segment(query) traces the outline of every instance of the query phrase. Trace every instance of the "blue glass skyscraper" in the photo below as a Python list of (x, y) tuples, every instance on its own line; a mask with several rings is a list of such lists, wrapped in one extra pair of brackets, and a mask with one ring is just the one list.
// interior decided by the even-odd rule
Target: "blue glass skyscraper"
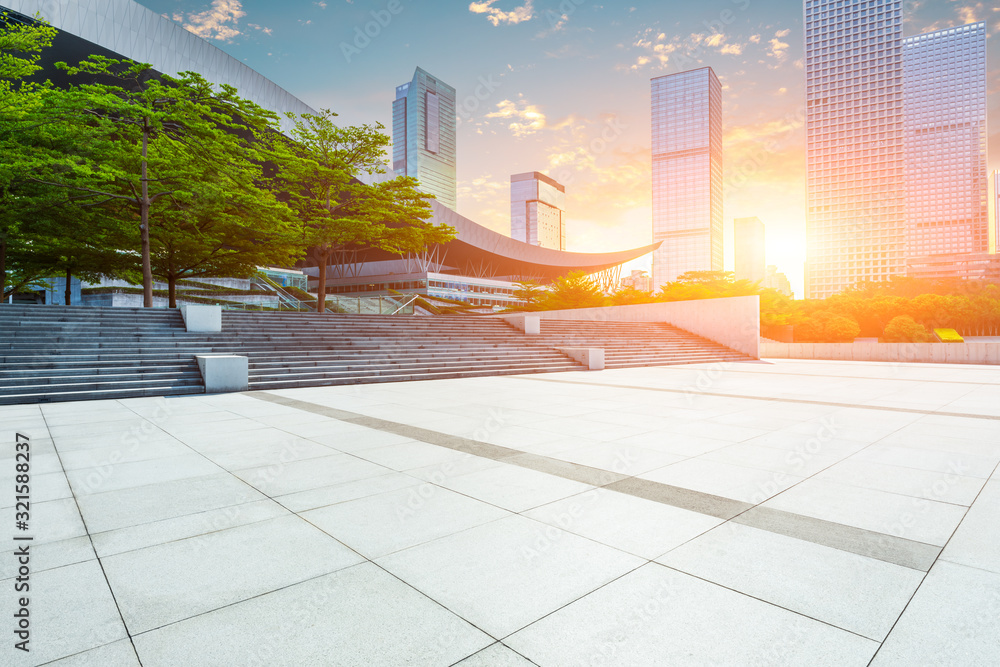
[(418, 67), (411, 82), (398, 86), (393, 104), (393, 173), (398, 176), (404, 175), (418, 179), (420, 189), (435, 196), (438, 202), (454, 211), (457, 206), (456, 151), (456, 89)]

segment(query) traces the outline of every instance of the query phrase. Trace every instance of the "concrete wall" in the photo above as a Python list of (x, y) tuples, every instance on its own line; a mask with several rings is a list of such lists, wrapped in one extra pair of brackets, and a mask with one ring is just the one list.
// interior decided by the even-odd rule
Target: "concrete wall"
[[(666, 322), (755, 358), (759, 358), (760, 332), (759, 307), (759, 295), (749, 296), (604, 307), (531, 312), (543, 319), (606, 321), (627, 321)], [(520, 315), (498, 315), (505, 319), (524, 318)]]
[(943, 343), (889, 343), (867, 342), (841, 343), (782, 343), (765, 341), (760, 344), (760, 357), (767, 358), (818, 359), (831, 360), (901, 362), (979, 364), (1000, 364), (1000, 343), (991, 342)]

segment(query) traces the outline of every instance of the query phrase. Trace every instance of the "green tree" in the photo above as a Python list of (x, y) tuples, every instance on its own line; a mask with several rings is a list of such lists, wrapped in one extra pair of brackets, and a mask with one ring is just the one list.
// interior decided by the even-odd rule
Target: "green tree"
[(651, 303), (656, 300), (651, 291), (645, 291), (636, 289), (633, 287), (629, 286), (618, 289), (610, 295), (610, 301), (612, 305), (629, 305), (636, 304)]
[(580, 270), (554, 280), (550, 291), (545, 295), (540, 304), (540, 310), (552, 310), (607, 306), (607, 299), (593, 279)]
[[(144, 305), (152, 307), (151, 219), (164, 209), (176, 210), (210, 185), (203, 178), (212, 177), (234, 198), (257, 198), (257, 207), (266, 207), (275, 200), (272, 194), (255, 186), (262, 177), (255, 145), (264, 133), (276, 127), (277, 116), (238, 96), (234, 86), (214, 86), (196, 72), (182, 72), (176, 77), (154, 74), (149, 65), (93, 56), (73, 67), (60, 63), (70, 77), (82, 77), (86, 82), (72, 85), (62, 97), (63, 107), (52, 110), (78, 129), (76, 163), (57, 180), (40, 182), (78, 192), (92, 206), (122, 203), (132, 210), (138, 224)], [(271, 220), (266, 217), (256, 222), (265, 228)], [(214, 237), (205, 236), (211, 252)]]
[(904, 315), (893, 318), (886, 326), (880, 338), (881, 342), (927, 342), (933, 339), (924, 326), (916, 322), (910, 317)]
[(37, 124), (35, 114), (44, 107), (43, 98), (46, 86), (25, 80), (40, 69), (38, 62), (41, 50), (50, 47), (57, 30), (43, 23), (23, 24), (15, 22), (4, 11), (0, 16), (0, 157), (0, 274), (0, 294), (4, 298), (20, 289), (37, 284), (49, 269), (48, 262), (31, 258), (30, 247), (39, 243), (23, 230), (25, 217), (39, 205), (37, 187), (28, 192), (27, 175), (45, 162), (24, 134)]
[(384, 163), (389, 142), (381, 124), (340, 127), (333, 122), (336, 114), (325, 108), (318, 114), (287, 114), (294, 123), (290, 142), (274, 140), (271, 159), (278, 166), (274, 186), (284, 192), (302, 227), (302, 244), (311, 249), (319, 269), (317, 310), (321, 312), (325, 309), (327, 267), (337, 254), (367, 248), (376, 248), (400, 254), (423, 251), (429, 245), (448, 241), (454, 237), (454, 228), (428, 222), (432, 214), (428, 200), (434, 197), (416, 189), (416, 179), (401, 177), (371, 185), (362, 184), (357, 177), (362, 173), (384, 173)]
[(531, 279), (517, 282), (516, 281), (513, 293), (514, 298), (524, 301), (524, 305), (513, 308), (510, 310), (523, 311), (530, 311), (539, 310), (540, 304), (548, 291), (538, 282)]

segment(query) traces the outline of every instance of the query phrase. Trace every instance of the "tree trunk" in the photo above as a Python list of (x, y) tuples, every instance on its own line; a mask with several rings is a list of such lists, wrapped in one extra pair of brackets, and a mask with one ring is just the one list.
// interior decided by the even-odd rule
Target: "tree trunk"
[(176, 295), (176, 289), (177, 277), (172, 275), (167, 276), (168, 282), (168, 288), (169, 308), (177, 308)]
[(66, 273), (65, 282), (66, 280), (65, 289), (65, 305), (72, 305), (72, 290), (71, 285), (72, 277), (72, 273), (70, 269), (66, 269)]
[(151, 268), (149, 224), (149, 216), (150, 202), (148, 192), (147, 165), (147, 156), (148, 136), (150, 129), (147, 118), (143, 118), (142, 144), (140, 217), (141, 221), (141, 243), (143, 286), (143, 306), (148, 308), (153, 306), (153, 281)]
[(317, 292), (317, 304), (316, 309), (319, 314), (325, 312), (326, 284), (327, 267), (329, 252), (318, 253), (319, 261), (319, 270)]
[(6, 262), (7, 240), (5, 235), (0, 235), (0, 300), (6, 297)]

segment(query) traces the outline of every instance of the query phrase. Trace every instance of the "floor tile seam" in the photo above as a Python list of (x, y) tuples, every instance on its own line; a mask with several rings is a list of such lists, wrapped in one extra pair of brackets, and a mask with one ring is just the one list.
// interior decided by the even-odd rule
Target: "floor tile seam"
[[(929, 575), (941, 558), (950, 542), (967, 517), (970, 510), (985, 488), (985, 482), (983, 486), (979, 491), (973, 501), (964, 513), (962, 519), (958, 522), (948, 538), (938, 551), (927, 570), (923, 575), (895, 620), (891, 626), (886, 636), (879, 645), (868, 664), (869, 666), (873, 663), (884, 646), (885, 642), (891, 637), (896, 627), (923, 586)], [(993, 470), (995, 471), (1000, 466), (1000, 464)]]
[[(775, 372), (765, 372), (764, 375), (769, 377), (779, 375), (783, 376), (837, 379), (875, 380), (884, 381), (915, 382), (927, 382), (941, 384), (970, 384), (978, 386), (1000, 386), (1000, 382), (974, 382), (955, 380), (931, 380), (904, 378), (894, 378), (854, 376), (827, 375), (812, 373), (797, 373), (777, 371)], [(730, 373), (737, 373), (745, 375), (756, 375), (755, 371), (745, 371), (734, 368), (729, 368), (724, 371)], [(683, 369), (674, 366), (652, 367), (661, 370), (670, 371)]]
[[(733, 499), (713, 495), (691, 489), (687, 489), (683, 487), (676, 487), (651, 480), (647, 480), (636, 476), (627, 476), (623, 479), (615, 480), (603, 485), (591, 485), (597, 488), (607, 488), (610, 490), (615, 491), (618, 489), (612, 488), (614, 485), (629, 481), (642, 485), (663, 490), (664, 489), (668, 489), (672, 491), (680, 491), (683, 496), (689, 496), (699, 498), (703, 498), (708, 504), (717, 503), (718, 501), (722, 501), (726, 504), (737, 504), (743, 506), (747, 506), (734, 514), (726, 516), (720, 516), (716, 514), (707, 513), (693, 508), (691, 503), (681, 504), (677, 504), (665, 502), (662, 500), (647, 497), (633, 492), (618, 491), (636, 497), (642, 498), (670, 506), (676, 507), (679, 509), (683, 509), (696, 512), (704, 515), (722, 519), (724, 521), (728, 521), (762, 504), (754, 505)], [(565, 479), (569, 479), (572, 481), (580, 481), (577, 479), (568, 477), (557, 472), (546, 472), (542, 474), (548, 474)], [(295, 401), (305, 407), (299, 408), (309, 412), (310, 410), (308, 406), (313, 405), (305, 401)], [(485, 456), (482, 458), (487, 458), (490, 460), (498, 461), (502, 463), (508, 463), (514, 465), (519, 465), (512, 462)], [(432, 435), (433, 434), (438, 433), (427, 429), (421, 429)], [(836, 524), (839, 526), (843, 526), (846, 528), (857, 528), (843, 524)], [(811, 543), (815, 543), (804, 537), (800, 537), (798, 538)], [(437, 444), (440, 446), (448, 447), (448, 445), (441, 445), (438, 443), (432, 442), (428, 442), (428, 444)], [(796, 485), (810, 478), (812, 476), (804, 478), (796, 484)], [(855, 554), (865, 557), (873, 557), (867, 554)], [(534, 455), (544, 458), (552, 458), (541, 455)], [(809, 518), (824, 521), (824, 520), (813, 517), (806, 517)], [(851, 553), (856, 553), (849, 550), (839, 549)], [(600, 469), (592, 469), (602, 472), (612, 472), (610, 471), (600, 471)], [(794, 515), (795, 513), (788, 512), (788, 514)], [(905, 540), (908, 542), (913, 542), (913, 540)], [(579, 464), (568, 464), (575, 466)], [(886, 561), (895, 563), (897, 561)], [(393, 424), (398, 424), (394, 422), (389, 422)], [(805, 515), (796, 515), (799, 516), (807, 516)], [(865, 529), (857, 529), (861, 531)], [(830, 545), (822, 545), (826, 547)], [(838, 547), (830, 547), (834, 549)], [(830, 523), (837, 523), (835, 522), (827, 522)], [(896, 538), (899, 539), (906, 539), (904, 538)]]
[(140, 631), (129, 635), (138, 639), (144, 635), (161, 630), (165, 628), (210, 614), (235, 606), (281, 591), (304, 584), (356, 567), (370, 563), (374, 565), (372, 561), (364, 558), (364, 561), (337, 568), (321, 574), (314, 575), (298, 581), (291, 582), (263, 592), (257, 593), (248, 597), (232, 601), (213, 608), (202, 611), (186, 617), (164, 623), (155, 627)]
[[(819, 405), (861, 410), (884, 411), (932, 416), (939, 416), (1000, 421), (1000, 415), (983, 415), (967, 413), (953, 413), (887, 406), (863, 405), (778, 397), (764, 397), (696, 391), (697, 396), (706, 396), (777, 403), (791, 403), (811, 405)], [(647, 387), (627, 385), (618, 385), (590, 382), (582, 382), (544, 378), (536, 378), (524, 376), (502, 376), (502, 379), (509, 380), (544, 382), (646, 391), (654, 391), (681, 394), (693, 393), (687, 390), (658, 387)]]
[[(898, 542), (924, 544), (913, 540), (875, 531), (870, 531), (866, 529), (820, 518), (770, 507), (765, 507), (765, 504), (776, 498), (805, 483), (810, 480), (814, 480), (817, 476), (835, 466), (846, 459), (842, 460), (816, 471), (812, 474), (804, 477), (800, 480), (747, 510), (727, 520), (730, 521), (757, 508), (765, 509), (769, 511), (775, 511), (790, 515), (827, 523), (837, 525), (842, 532), (845, 530), (865, 531), (874, 535), (881, 535), (883, 540), (891, 538), (891, 542), (900, 544)], [(907, 427), (909, 425), (901, 425), (897, 429), (857, 451), (851, 454), (848, 459), (873, 446), (882, 440), (895, 434)], [(859, 553), (850, 550), (842, 549), (841, 550), (861, 556), (881, 560), (906, 567), (908, 567), (905, 563), (901, 563), (896, 559), (890, 560), (875, 557), (867, 553)], [(820, 544), (811, 540), (803, 538), (796, 538), (816, 544)], [(888, 556), (893, 555), (890, 553), (886, 553), (882, 555)], [(899, 545), (905, 548), (905, 543)], [(832, 546), (830, 545), (821, 545), (822, 546)]]
[[(93, 542), (93, 537), (87, 525), (87, 521), (82, 511), (79, 500), (63, 464), (62, 457), (53, 438), (53, 449), (57, 456), (60, 465), (66, 478), (66, 484), (70, 489), (77, 513), (86, 535), (91, 549), (105, 584), (115, 606), (122, 628), (125, 632), (132, 648), (133, 654), (141, 667), (142, 663), (135, 645), (132, 634), (126, 624), (122, 610), (117, 597), (108, 577), (104, 563)], [(43, 419), (50, 438), (52, 437), (43, 411)], [(134, 413), (127, 405), (123, 407)]]
[(486, 647), (466, 656), (451, 664), (447, 667), (457, 667), (465, 660), (485, 651), (494, 646), (499, 645), (521, 658), (527, 663), (536, 667), (540, 667), (537, 663), (531, 660), (502, 641), (499, 640)]
[[(283, 516), (274, 516), (254, 520), (236, 525), (231, 525), (191, 535), (171, 539), (100, 556), (104, 558), (111, 558), (169, 544), (175, 544), (189, 540), (202, 538), (229, 530), (258, 524), (283, 518)], [(254, 500), (204, 511), (181, 515), (160, 520), (113, 529), (92, 534), (92, 537), (122, 530), (130, 530), (138, 527), (147, 526), (176, 519), (183, 519), (195, 516), (203, 513), (236, 508), (257, 502), (264, 502), (264, 500)], [(283, 506), (279, 505), (285, 511), (294, 514)]]
[(821, 624), (839, 631), (844, 632), (877, 645), (881, 645), (882, 640), (872, 638), (855, 631), (839, 626), (832, 622), (824, 620), (759, 597), (712, 580), (700, 575), (685, 571), (676, 566), (655, 562), (662, 567), (699, 580), (711, 585), (727, 590), (736, 594), (762, 603), (775, 608), (785, 611)]

